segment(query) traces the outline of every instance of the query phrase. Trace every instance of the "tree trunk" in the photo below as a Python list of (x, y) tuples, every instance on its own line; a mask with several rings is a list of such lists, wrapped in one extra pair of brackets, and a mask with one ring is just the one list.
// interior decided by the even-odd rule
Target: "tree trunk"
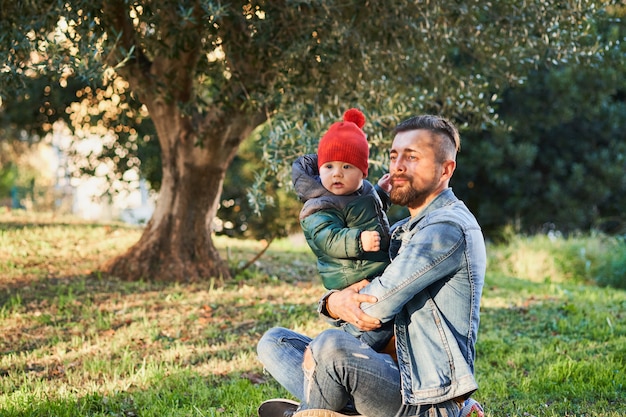
[[(161, 159), (163, 170), (162, 183), (155, 211), (140, 240), (124, 254), (108, 262), (104, 267), (105, 271), (122, 279), (188, 282), (216, 278), (230, 278), (229, 268), (222, 260), (212, 240), (212, 224), (218, 208), (225, 174), (242, 141), (267, 118), (267, 109), (255, 109), (245, 104), (249, 98), (249, 90), (241, 80), (253, 79), (261, 69), (253, 62), (248, 64), (246, 60), (237, 61), (238, 71), (232, 82), (223, 81), (222, 88), (217, 94), (212, 108), (199, 108), (195, 82), (195, 71), (199, 61), (205, 58), (202, 36), (187, 36), (182, 34), (201, 32), (204, 24), (202, 7), (198, 1), (193, 1), (195, 19), (178, 19), (179, 11), (175, 3), (163, 2), (159, 21), (160, 39), (157, 47), (147, 55), (134, 27), (134, 19), (129, 16), (126, 1), (116, 0), (104, 3), (104, 17), (114, 37), (120, 34), (119, 41), (125, 48), (112, 49), (105, 59), (121, 75), (129, 82), (131, 89), (146, 106), (156, 129), (161, 149)], [(236, 29), (245, 26), (245, 16), (234, 17)], [(130, 60), (122, 65), (118, 64), (127, 58), (124, 51), (134, 51)], [(244, 35), (242, 41), (252, 39)]]
[[(159, 102), (148, 106), (156, 127), (162, 150), (163, 179), (155, 211), (140, 240), (125, 253), (109, 262), (105, 267), (106, 272), (123, 279), (138, 280), (189, 282), (208, 279), (212, 277), (226, 279), (230, 277), (228, 266), (221, 258), (213, 242), (211, 225), (218, 209), (225, 173), (243, 139), (261, 122), (260, 118), (233, 114), (217, 116), (218, 112), (196, 124), (192, 124), (191, 118), (181, 115), (177, 107)], [(210, 135), (202, 135), (210, 129)]]

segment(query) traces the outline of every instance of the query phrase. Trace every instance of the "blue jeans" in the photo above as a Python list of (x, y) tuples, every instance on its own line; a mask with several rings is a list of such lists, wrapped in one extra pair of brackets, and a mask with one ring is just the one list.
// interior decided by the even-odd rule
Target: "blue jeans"
[[(379, 353), (349, 334), (337, 329), (326, 330), (314, 339), (284, 328), (277, 327), (266, 332), (260, 340), (257, 347), (258, 356), (265, 368), (284, 388), (301, 401), (300, 409), (325, 409), (339, 411), (351, 403), (360, 414), (373, 417), (382, 416), (408, 417), (412, 416), (427, 417), (449, 417), (458, 415), (459, 407), (455, 401), (449, 401), (436, 405), (402, 405), (400, 373), (396, 364), (389, 355)], [(309, 346), (315, 365), (313, 370), (305, 372), (302, 367), (306, 347)]]
[[(388, 321), (390, 322), (383, 323), (381, 327), (375, 330), (354, 334), (354, 336), (358, 337), (360, 341), (365, 343), (371, 347), (376, 351), (379, 352), (384, 349), (394, 335), (394, 321)], [(345, 325), (343, 329), (345, 331), (352, 334), (352, 326)]]

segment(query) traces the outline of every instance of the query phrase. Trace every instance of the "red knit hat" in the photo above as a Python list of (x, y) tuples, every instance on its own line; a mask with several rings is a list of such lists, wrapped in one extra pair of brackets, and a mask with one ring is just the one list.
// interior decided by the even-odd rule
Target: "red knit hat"
[(369, 148), (366, 135), (361, 128), (364, 126), (366, 119), (363, 113), (355, 108), (351, 108), (344, 113), (343, 122), (337, 122), (331, 125), (328, 131), (321, 139), (318, 146), (318, 168), (327, 162), (336, 161), (346, 162), (357, 167), (367, 176), (368, 168)]

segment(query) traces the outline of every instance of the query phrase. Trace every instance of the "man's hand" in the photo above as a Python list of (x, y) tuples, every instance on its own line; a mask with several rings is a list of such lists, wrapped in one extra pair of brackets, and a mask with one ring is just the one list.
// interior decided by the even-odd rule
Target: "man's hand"
[(377, 301), (376, 297), (364, 294), (359, 294), (359, 290), (365, 287), (370, 282), (367, 280), (362, 280), (340, 291), (332, 293), (327, 299), (326, 306), (328, 313), (334, 318), (338, 318), (354, 325), (362, 331), (370, 331), (378, 328), (382, 325), (379, 320), (364, 313), (360, 308), (360, 304), (364, 302), (373, 303)]
[(361, 242), (362, 247), (365, 252), (374, 252), (379, 251), (381, 246), (380, 243), (381, 238), (379, 232), (375, 231), (362, 231), (360, 236)]

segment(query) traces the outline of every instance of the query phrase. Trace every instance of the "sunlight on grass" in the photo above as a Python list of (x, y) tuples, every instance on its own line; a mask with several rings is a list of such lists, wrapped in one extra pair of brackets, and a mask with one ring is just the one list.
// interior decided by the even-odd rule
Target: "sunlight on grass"
[(498, 275), (503, 275), (530, 282), (543, 283), (582, 282), (596, 282), (602, 285), (612, 285), (616, 287), (626, 289), (626, 243), (623, 237), (612, 237), (599, 234), (592, 234), (588, 236), (572, 236), (567, 238), (544, 235), (539, 235), (530, 237), (520, 236), (515, 236), (508, 239), (506, 244), (490, 246), (489, 257), (489, 271)]
[[(121, 225), (99, 225), (48, 216), (23, 217), (0, 213), (0, 375), (0, 413), (3, 417), (42, 416), (198, 416), (249, 417), (256, 414), (256, 405), (267, 398), (289, 395), (262, 371), (255, 352), (257, 339), (271, 326), (280, 325), (314, 336), (328, 326), (315, 313), (317, 299), (324, 291), (316, 272), (315, 259), (301, 237), (276, 240), (255, 263), (228, 282), (214, 280), (192, 284), (121, 282), (98, 274), (98, 265), (136, 242), (142, 230)], [(626, 292), (594, 285), (600, 276), (609, 278), (601, 283), (622, 282), (620, 255), (626, 256), (619, 240), (596, 236), (554, 240), (540, 236), (515, 238), (507, 245), (489, 247), (490, 262), (484, 292), (476, 365), (480, 389), (474, 396), (486, 405), (486, 416), (581, 416), (614, 417), (626, 415), (626, 323)], [(216, 245), (233, 268), (246, 263), (265, 247), (265, 243), (216, 237)]]

